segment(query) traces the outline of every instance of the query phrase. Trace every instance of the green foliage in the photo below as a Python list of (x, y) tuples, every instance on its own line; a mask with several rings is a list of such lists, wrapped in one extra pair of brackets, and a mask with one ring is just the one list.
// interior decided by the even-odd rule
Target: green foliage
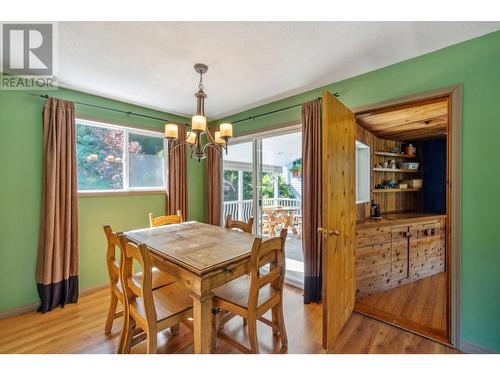
[[(98, 190), (123, 189), (123, 165), (124, 131), (117, 129), (106, 128), (77, 124), (76, 129), (78, 176), (78, 185), (80, 190)], [(129, 139), (128, 150), (129, 154), (142, 155), (153, 155), (163, 158), (163, 140), (153, 137), (129, 133)], [(147, 185), (156, 181), (157, 170), (153, 168), (133, 169), (135, 180)]]
[[(123, 152), (123, 131), (119, 130), (88, 126), (77, 124), (76, 128), (77, 146), (78, 182), (79, 188), (84, 190), (95, 189), (121, 189), (123, 185), (123, 171), (121, 159), (118, 162), (105, 159), (108, 157), (122, 158)], [(97, 155), (97, 160), (88, 160), (89, 155)]]
[(297, 159), (292, 162), (292, 167), (291, 165), (290, 172), (293, 174), (300, 175), (302, 172), (302, 159)]
[[(280, 174), (272, 174), (265, 171), (262, 175), (262, 192), (263, 198), (274, 198), (274, 179), (278, 177), (279, 197), (286, 198), (295, 198), (289, 186), (285, 182), (284, 177)], [(238, 170), (224, 170), (224, 179), (223, 183), (224, 201), (234, 201), (238, 200)], [(253, 199), (253, 195), (252, 172), (250, 171), (243, 171), (243, 200)]]
[(262, 192), (263, 198), (274, 198), (274, 179), (278, 177), (278, 189), (280, 198), (294, 198), (294, 196), (290, 189), (289, 185), (286, 184), (284, 178), (281, 174), (273, 174), (265, 172), (262, 176)]

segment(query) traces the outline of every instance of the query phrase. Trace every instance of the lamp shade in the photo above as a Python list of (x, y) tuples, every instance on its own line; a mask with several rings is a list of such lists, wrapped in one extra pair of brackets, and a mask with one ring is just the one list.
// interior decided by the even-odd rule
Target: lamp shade
[(220, 136), (224, 138), (228, 138), (233, 136), (233, 128), (231, 123), (223, 123), (219, 125)]
[(199, 115), (196, 115), (192, 116), (192, 130), (195, 131), (200, 131), (204, 132), (206, 131), (207, 121), (205, 116)]
[(186, 143), (193, 145), (196, 141), (197, 136), (196, 133), (192, 132), (189, 132), (186, 139)]
[(225, 140), (221, 138), (219, 130), (218, 132), (217, 130), (214, 134), (214, 140), (216, 144), (225, 144), (226, 142)]
[(166, 124), (165, 127), (165, 137), (170, 140), (178, 139), (178, 125), (176, 124)]

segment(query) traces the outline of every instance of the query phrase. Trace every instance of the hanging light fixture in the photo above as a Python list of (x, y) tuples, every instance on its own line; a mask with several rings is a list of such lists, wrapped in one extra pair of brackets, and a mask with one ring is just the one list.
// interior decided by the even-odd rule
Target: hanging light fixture
[[(231, 123), (223, 123), (219, 125), (219, 130), (214, 132), (213, 137), (207, 126), (207, 119), (204, 112), (204, 102), (207, 97), (204, 91), (203, 80), (203, 74), (207, 72), (208, 66), (204, 64), (194, 64), (195, 71), (200, 74), (200, 78), (198, 87), (198, 91), (194, 95), (196, 99), (196, 113), (192, 117), (190, 130), (187, 132), (186, 139), (177, 144), (169, 150), (171, 152), (182, 145), (191, 145), (191, 157), (195, 157), (200, 161), (206, 157), (206, 151), (207, 147), (213, 147), (221, 156), (221, 148), (227, 152), (227, 145), (228, 141), (233, 135), (233, 128)], [(169, 142), (174, 142), (179, 139), (178, 124), (167, 123), (165, 126), (165, 136)], [(202, 135), (206, 135), (206, 141), (202, 142)]]

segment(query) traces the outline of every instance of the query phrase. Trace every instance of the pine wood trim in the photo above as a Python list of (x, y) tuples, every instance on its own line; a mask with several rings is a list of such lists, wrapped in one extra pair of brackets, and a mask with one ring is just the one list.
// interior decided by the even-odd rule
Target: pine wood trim
[(355, 108), (353, 112), (357, 115), (374, 111), (388, 111), (395, 107), (399, 107), (426, 100), (438, 100), (443, 97), (448, 97), (448, 116), (447, 141), (447, 214), (446, 237), (447, 244), (446, 249), (446, 264), (448, 281), (448, 298), (447, 302), (448, 310), (449, 339), (448, 344), (460, 349), (461, 343), (460, 321), (461, 317), (460, 301), (461, 259), (461, 175), (462, 99), (463, 84), (457, 84), (441, 88)]
[(372, 306), (357, 302), (355, 306), (354, 311), (369, 317), (375, 317), (382, 321), (411, 332), (428, 338), (447, 346), (452, 346), (446, 338), (446, 332), (420, 324), (412, 320), (399, 318), (399, 317), (376, 308)]

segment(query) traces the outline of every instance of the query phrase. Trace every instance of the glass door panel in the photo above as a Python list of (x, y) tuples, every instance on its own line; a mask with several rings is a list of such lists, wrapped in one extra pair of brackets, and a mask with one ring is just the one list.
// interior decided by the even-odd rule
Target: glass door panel
[(281, 229), (287, 229), (287, 237), (285, 250), (287, 271), (286, 276), (286, 281), (302, 288), (303, 282), (303, 258), (301, 233), (302, 227), (302, 188), (301, 183), (302, 161), (302, 135), (300, 131), (295, 131), (269, 136), (256, 136), (250, 140), (240, 142), (236, 141), (228, 145), (228, 154), (223, 154), (223, 196), (222, 223), (229, 213), (234, 219), (246, 221), (252, 215), (255, 219), (255, 232), (266, 239), (278, 236)]
[(229, 214), (236, 220), (247, 221), (249, 217), (254, 216), (254, 191), (253, 144), (252, 140), (247, 142), (237, 143), (228, 145), (228, 153), (223, 155), (223, 169), (222, 194), (223, 198), (222, 223), (224, 224), (226, 216)]
[(257, 211), (260, 212), (257, 232), (267, 239), (279, 236), (281, 229), (287, 229), (287, 237), (285, 249), (287, 271), (286, 278), (288, 282), (302, 286), (304, 270), (301, 233), (302, 221), (302, 189), (301, 178), (302, 156), (302, 136), (301, 131), (266, 137), (257, 140), (260, 156), (257, 179), (260, 183), (259, 196)]

